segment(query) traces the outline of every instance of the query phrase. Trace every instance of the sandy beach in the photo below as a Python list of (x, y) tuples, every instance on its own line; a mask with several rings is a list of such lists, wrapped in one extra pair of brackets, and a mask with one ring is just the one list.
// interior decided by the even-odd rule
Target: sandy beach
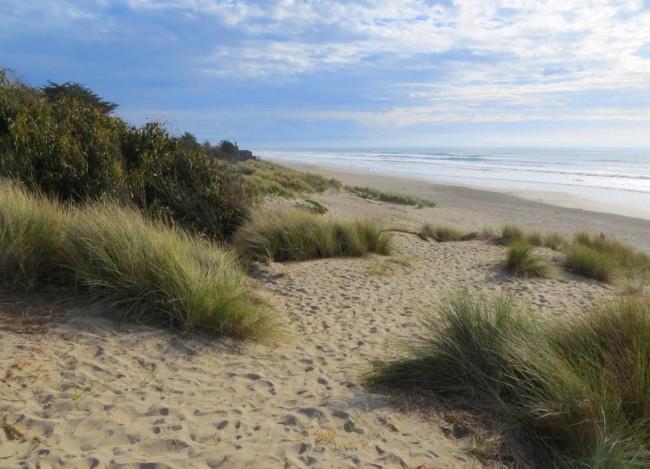
[[(561, 272), (552, 279), (515, 279), (502, 270), (506, 248), (486, 241), (434, 243), (409, 234), (396, 234), (394, 255), (275, 264), (262, 268), (255, 276), (256, 288), (272, 307), (285, 334), (271, 343), (243, 343), (191, 334), (181, 335), (148, 326), (119, 324), (104, 317), (101, 308), (59, 305), (52, 296), (31, 298), (22, 306), (0, 303), (0, 451), (0, 467), (208, 467), (433, 468), (482, 467), (482, 463), (470, 455), (474, 435), (456, 431), (448, 416), (416, 410), (412, 404), (363, 386), (363, 376), (375, 360), (391, 358), (401, 351), (401, 342), (417, 334), (420, 318), (449, 294), (462, 289), (493, 295), (509, 295), (541, 318), (561, 317), (616, 294), (614, 287)], [(415, 181), (309, 167), (313, 171), (335, 177), (346, 183), (404, 192), (435, 200), (439, 207), (421, 209), (365, 200), (349, 194), (331, 192), (312, 197), (328, 207), (330, 215), (348, 218), (374, 218), (385, 224), (415, 228), (424, 222), (443, 222), (471, 229), (514, 223), (526, 228), (570, 234), (580, 229), (615, 236), (650, 252), (650, 221), (549, 205), (509, 195)], [(541, 248), (542, 255), (556, 264), (558, 253)]]

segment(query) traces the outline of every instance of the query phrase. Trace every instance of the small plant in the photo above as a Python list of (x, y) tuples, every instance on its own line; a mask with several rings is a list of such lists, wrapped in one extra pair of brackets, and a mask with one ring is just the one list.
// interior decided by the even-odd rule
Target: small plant
[(319, 214), (324, 214), (328, 212), (328, 209), (324, 205), (317, 201), (312, 199), (305, 199), (304, 201), (309, 207), (308, 209), (314, 213)]
[(435, 207), (435, 203), (431, 201), (406, 194), (381, 191), (379, 190), (367, 187), (351, 186), (347, 186), (346, 189), (359, 197), (366, 199), (386, 202), (404, 205), (414, 206), (418, 208), (431, 207)]
[(498, 240), (500, 244), (509, 245), (515, 242), (522, 242), (525, 240), (525, 236), (523, 230), (517, 226), (511, 225), (507, 225), (502, 228), (500, 236)]
[(389, 254), (391, 236), (382, 230), (376, 223), (368, 221), (344, 221), (326, 218), (298, 209), (265, 211), (257, 210), (251, 217), (237, 232), (234, 239), (235, 245), (244, 259), (252, 260), (299, 261), (318, 258), (354, 256), (355, 257), (364, 256), (369, 253)]
[(560, 250), (564, 248), (566, 244), (566, 239), (561, 235), (557, 233), (548, 233), (542, 236), (542, 244), (543, 246), (556, 251)]
[(467, 235), (455, 228), (449, 226), (425, 224), (420, 230), (418, 234), (419, 237), (424, 240), (428, 240), (432, 239), (438, 242), (459, 241), (473, 238), (467, 238)]
[(513, 242), (508, 249), (506, 264), (506, 269), (515, 276), (524, 277), (535, 277), (548, 278), (552, 272), (552, 268), (548, 262), (534, 253), (531, 246), (522, 242)]

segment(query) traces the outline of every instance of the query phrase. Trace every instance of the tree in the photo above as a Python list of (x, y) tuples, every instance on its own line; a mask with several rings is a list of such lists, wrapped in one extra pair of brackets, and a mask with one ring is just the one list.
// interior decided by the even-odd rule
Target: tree
[(86, 104), (96, 108), (105, 114), (109, 114), (117, 108), (117, 104), (104, 100), (91, 90), (79, 83), (71, 82), (67, 82), (60, 84), (50, 81), (49, 80), (47, 85), (41, 88), (41, 91), (47, 100), (51, 102), (55, 102), (65, 98), (70, 98), (78, 100)]

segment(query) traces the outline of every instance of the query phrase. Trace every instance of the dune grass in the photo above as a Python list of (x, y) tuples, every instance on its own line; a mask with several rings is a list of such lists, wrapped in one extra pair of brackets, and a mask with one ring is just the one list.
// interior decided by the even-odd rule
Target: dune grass
[(505, 245), (509, 245), (516, 242), (525, 242), (525, 236), (524, 231), (520, 228), (516, 226), (512, 225), (505, 225), (501, 230), (500, 236), (498, 238), (498, 243)]
[(248, 282), (234, 254), (206, 241), (195, 238), (182, 231), (171, 229), (147, 220), (134, 211), (108, 204), (89, 207), (75, 213), (68, 225), (64, 247), (64, 262), (74, 281), (95, 300), (114, 305), (123, 315), (140, 320), (167, 322), (170, 326), (188, 329), (201, 329), (236, 337), (252, 337), (262, 335), (269, 323), (260, 303), (251, 298)]
[(554, 324), (539, 323), (505, 299), (487, 300), (464, 293), (451, 299), (437, 313), (426, 317), (421, 336), (410, 343), (408, 357), (376, 365), (368, 377), (368, 382), (397, 388), (435, 393), (450, 404), (468, 407), (486, 416), (502, 434), (506, 448), (497, 448), (502, 457), (505, 449), (517, 467), (564, 467), (641, 468), (650, 465), (650, 299), (622, 299)]
[(586, 233), (578, 233), (574, 238), (573, 242), (565, 248), (566, 257), (565, 265), (568, 270), (575, 274), (606, 282), (613, 282), (630, 278), (650, 280), (650, 256), (637, 251), (614, 239), (607, 238), (603, 236), (590, 235)]
[(4, 278), (32, 288), (56, 282), (74, 298), (95, 300), (112, 305), (117, 313), (125, 317), (148, 322), (165, 323), (171, 326), (186, 329), (199, 329), (240, 338), (259, 337), (270, 331), (271, 322), (262, 305), (252, 298), (246, 277), (234, 253), (175, 229), (146, 219), (138, 212), (107, 203), (78, 208), (64, 209), (45, 198), (28, 194), (16, 185), (3, 183), (0, 187), (0, 265)]
[(547, 278), (552, 275), (553, 270), (550, 264), (543, 258), (535, 254), (531, 245), (520, 241), (511, 243), (507, 253), (506, 268), (511, 274), (519, 277), (530, 278), (532, 277)]
[(301, 194), (319, 193), (329, 189), (339, 189), (343, 186), (338, 180), (302, 171), (299, 171), (266, 161), (251, 160), (233, 164), (234, 171), (241, 176), (245, 190), (253, 196), (260, 197), (267, 195), (274, 195), (287, 198), (295, 197)]
[(306, 208), (312, 212), (318, 214), (324, 214), (328, 212), (328, 208), (319, 202), (315, 200), (311, 199), (305, 199), (304, 201), (306, 205), (305, 208)]
[(423, 225), (418, 234), (419, 237), (424, 240), (434, 240), (438, 242), (461, 241), (476, 239), (479, 237), (479, 234), (473, 232), (465, 233), (458, 229), (447, 225), (435, 225), (427, 223), (428, 224)]
[(379, 190), (368, 187), (350, 186), (346, 186), (346, 190), (362, 198), (372, 200), (387, 202), (396, 204), (414, 206), (418, 208), (431, 207), (435, 207), (435, 203), (429, 200), (401, 193), (389, 192)]
[(0, 185), (0, 275), (5, 282), (22, 291), (30, 291), (42, 283), (54, 278), (64, 235), (61, 220), (66, 217), (66, 212), (60, 205), (38, 194), (30, 195), (17, 183), (3, 182)]
[(391, 236), (382, 230), (378, 224), (370, 221), (346, 221), (323, 217), (300, 209), (267, 211), (257, 210), (235, 235), (234, 243), (243, 258), (249, 260), (301, 261), (310, 259), (334, 257), (359, 257), (371, 253), (386, 254), (390, 252)]

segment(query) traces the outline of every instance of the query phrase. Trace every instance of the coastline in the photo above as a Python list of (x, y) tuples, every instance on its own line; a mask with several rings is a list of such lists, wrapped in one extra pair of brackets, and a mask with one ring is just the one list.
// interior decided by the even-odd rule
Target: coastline
[(568, 236), (583, 230), (615, 237), (650, 253), (650, 211), (601, 204), (569, 195), (550, 192), (522, 191), (503, 191), (465, 186), (436, 183), (421, 179), (386, 175), (351, 169), (277, 160), (278, 163), (292, 168), (336, 178), (349, 185), (370, 186), (381, 190), (399, 192), (430, 199), (439, 204), (436, 212), (441, 222), (452, 223), (468, 229), (479, 229), (486, 226), (497, 227), (506, 224), (521, 225), (529, 229), (544, 231), (557, 231)]

